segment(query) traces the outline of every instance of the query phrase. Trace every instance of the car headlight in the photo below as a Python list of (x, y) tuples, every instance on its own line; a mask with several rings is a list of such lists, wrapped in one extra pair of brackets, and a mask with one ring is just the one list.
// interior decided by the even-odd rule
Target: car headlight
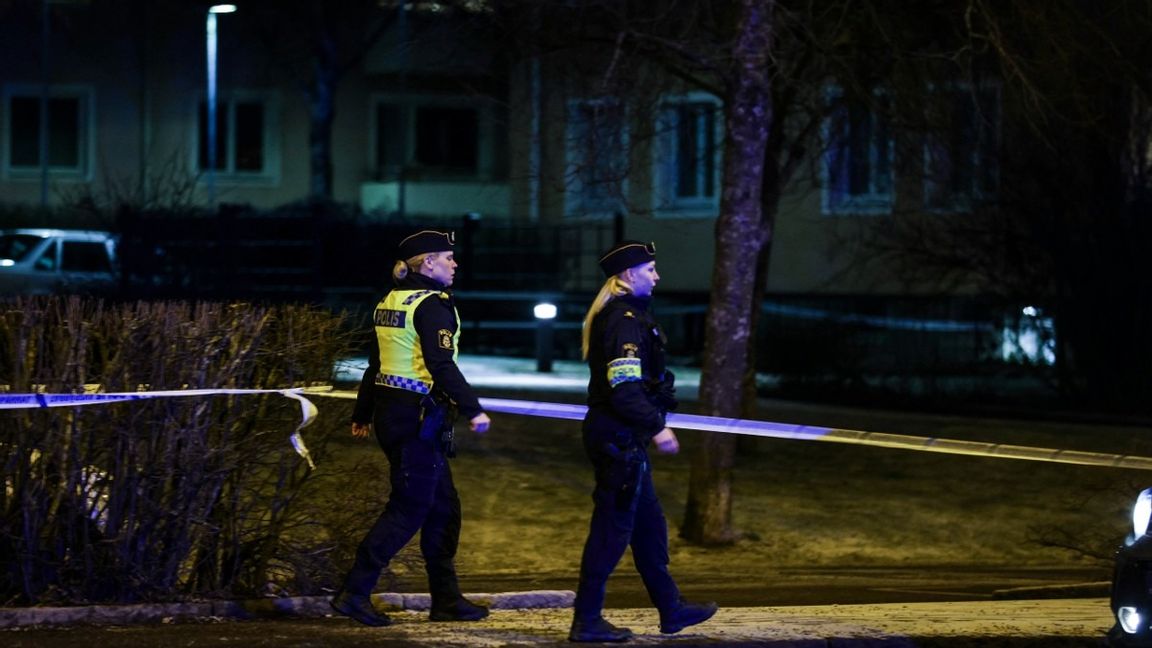
[(1149, 524), (1150, 518), (1152, 518), (1152, 487), (1142, 491), (1139, 495), (1134, 506), (1132, 514), (1133, 529), (1134, 535), (1133, 540), (1140, 538), (1147, 532)]
[(1137, 498), (1132, 513), (1132, 533), (1117, 550), (1114, 564), (1110, 605), (1115, 622), (1108, 634), (1110, 646), (1121, 648), (1152, 648), (1152, 530), (1149, 526), (1152, 515), (1152, 487), (1141, 492)]
[(1117, 619), (1122, 629), (1129, 634), (1136, 634), (1141, 628), (1142, 618), (1137, 608), (1129, 606), (1119, 607), (1117, 614)]

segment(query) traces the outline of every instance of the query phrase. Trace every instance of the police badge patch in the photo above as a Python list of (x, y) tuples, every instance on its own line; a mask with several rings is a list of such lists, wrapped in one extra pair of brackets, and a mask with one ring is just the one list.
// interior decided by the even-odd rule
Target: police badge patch
[(441, 349), (452, 350), (453, 346), (453, 336), (451, 331), (447, 329), (441, 329), (438, 331), (439, 345)]
[(622, 345), (622, 350), (625, 357), (632, 358), (637, 357), (638, 353), (638, 345), (631, 343), (626, 343)]

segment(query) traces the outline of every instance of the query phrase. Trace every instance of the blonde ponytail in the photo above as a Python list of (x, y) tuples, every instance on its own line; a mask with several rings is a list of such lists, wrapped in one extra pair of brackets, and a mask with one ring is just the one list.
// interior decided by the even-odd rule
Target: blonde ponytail
[(608, 278), (602, 286), (589, 308), (583, 321), (581, 350), (583, 359), (587, 360), (590, 344), (590, 338), (592, 322), (596, 315), (611, 301), (616, 298), (632, 292), (631, 285), (623, 278), (622, 273)]
[(433, 255), (435, 253), (424, 253), (408, 259), (406, 261), (398, 260), (394, 265), (392, 272), (392, 277), (395, 282), (398, 282), (406, 277), (409, 273), (417, 273), (425, 258)]
[(394, 265), (392, 272), (392, 277), (394, 281), (398, 282), (406, 277), (409, 271), (409, 268), (405, 261), (397, 260)]

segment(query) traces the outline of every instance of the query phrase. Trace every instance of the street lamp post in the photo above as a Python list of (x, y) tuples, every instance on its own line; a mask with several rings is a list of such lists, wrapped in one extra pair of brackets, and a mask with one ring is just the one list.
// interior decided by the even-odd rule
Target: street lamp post
[(209, 7), (207, 15), (206, 28), (207, 90), (207, 191), (208, 204), (211, 208), (215, 203), (215, 182), (217, 147), (216, 135), (217, 131), (216, 115), (217, 111), (216, 89), (217, 83), (216, 75), (217, 69), (217, 14), (232, 13), (238, 9), (234, 4), (219, 4)]

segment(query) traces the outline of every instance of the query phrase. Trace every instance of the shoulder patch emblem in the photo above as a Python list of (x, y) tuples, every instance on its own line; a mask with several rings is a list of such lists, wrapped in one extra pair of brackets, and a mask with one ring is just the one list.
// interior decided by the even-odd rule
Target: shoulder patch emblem
[(622, 350), (624, 354), (624, 357), (632, 358), (637, 357), (638, 353), (638, 345), (631, 343), (626, 343), (622, 345)]
[(633, 318), (635, 317), (634, 313), (629, 310), (624, 312), (624, 317)]
[(450, 350), (453, 348), (453, 336), (451, 331), (447, 329), (441, 329), (438, 331), (439, 347), (443, 349)]

